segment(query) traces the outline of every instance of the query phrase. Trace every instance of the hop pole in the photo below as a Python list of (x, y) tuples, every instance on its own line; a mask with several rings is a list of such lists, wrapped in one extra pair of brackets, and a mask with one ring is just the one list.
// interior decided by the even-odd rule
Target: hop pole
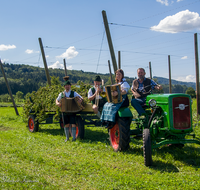
[(13, 103), (14, 108), (17, 116), (18, 115), (19, 115), (16, 104), (15, 103), (12, 93), (11, 89), (10, 88), (9, 84), (7, 80), (7, 78), (5, 74), (1, 60), (0, 58), (0, 64), (3, 75), (6, 83), (7, 88), (9, 92), (9, 94)]

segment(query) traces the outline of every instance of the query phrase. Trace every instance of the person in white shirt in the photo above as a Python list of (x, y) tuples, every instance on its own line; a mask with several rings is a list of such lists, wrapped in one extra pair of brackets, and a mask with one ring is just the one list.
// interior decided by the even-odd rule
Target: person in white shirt
[[(95, 114), (97, 114), (99, 117), (100, 115), (99, 109), (102, 109), (104, 104), (107, 102), (106, 98), (102, 97), (101, 97), (100, 93), (104, 90), (102, 86), (102, 81), (100, 76), (98, 75), (96, 76), (95, 77), (94, 81), (94, 85), (93, 87), (89, 89), (88, 94), (88, 98), (92, 103), (92, 108)], [(98, 101), (98, 105), (97, 103)]]
[[(121, 88), (121, 93), (125, 100), (124, 101), (122, 105), (120, 106), (122, 107), (129, 106), (129, 102), (127, 94), (129, 89), (130, 89), (130, 85), (127, 83), (125, 78), (124, 77), (124, 73), (122, 69), (118, 69), (116, 72), (116, 75), (115, 80), (117, 84), (120, 84)], [(112, 96), (117, 96), (118, 94), (117, 90), (116, 92), (115, 90), (113, 93), (112, 91)]]
[[(69, 140), (69, 127), (70, 123), (72, 126), (72, 134), (73, 138), (72, 141), (75, 141), (76, 139), (76, 114), (69, 114), (71, 115), (62, 114), (64, 115), (63, 119), (65, 120), (63, 121), (65, 125), (64, 124), (64, 129), (66, 137), (65, 143), (66, 142)], [(78, 101), (79, 101), (80, 104), (83, 100), (83, 98), (77, 93), (75, 91), (71, 91), (71, 84), (68, 80), (64, 82), (64, 85), (65, 91), (60, 93), (57, 98), (56, 101), (56, 105), (60, 107), (61, 107), (61, 102), (60, 102), (62, 98), (67, 97), (73, 98), (74, 97), (79, 97)]]
[[(117, 84), (120, 84), (121, 88), (121, 92), (120, 92), (122, 95), (122, 102), (117, 103), (115, 104), (111, 102), (110, 103), (108, 102), (104, 105), (101, 116), (101, 120), (103, 124), (106, 124), (106, 128), (110, 129), (111, 128), (113, 127), (116, 121), (115, 119), (116, 117), (117, 111), (118, 113), (119, 108), (124, 107), (130, 106), (129, 105), (129, 100), (127, 94), (130, 88), (130, 85), (127, 83), (125, 78), (124, 77), (124, 73), (122, 69), (118, 69), (116, 72), (116, 75), (115, 80)], [(115, 91), (111, 92), (113, 97), (116, 96), (118, 96), (118, 91)]]

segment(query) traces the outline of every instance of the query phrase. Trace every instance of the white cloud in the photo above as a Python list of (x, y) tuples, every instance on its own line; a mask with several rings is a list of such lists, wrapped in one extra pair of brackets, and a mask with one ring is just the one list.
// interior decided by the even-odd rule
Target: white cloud
[(15, 49), (17, 47), (14, 45), (7, 45), (1, 44), (0, 47), (0, 51), (5, 51), (11, 49)]
[(49, 55), (46, 55), (46, 58), (49, 58)]
[(184, 56), (180, 59), (187, 59), (189, 57), (186, 56)]
[(177, 0), (177, 2), (180, 2), (184, 0), (182, 0)]
[(66, 51), (67, 52), (65, 52), (59, 56), (55, 56), (58, 58), (62, 58), (71, 59), (77, 56), (78, 54), (78, 53), (75, 48), (74, 46), (70, 46)]
[(39, 53), (39, 51), (36, 51), (28, 49), (25, 51), (25, 53), (30, 54), (35, 53)]
[(168, 6), (169, 5), (168, 0), (155, 0), (158, 2), (165, 5), (166, 6)]
[(159, 24), (151, 27), (151, 30), (168, 33), (175, 33), (180, 32), (187, 31), (195, 29), (200, 29), (200, 19), (199, 14), (194, 12), (190, 12), (189, 10), (184, 10), (186, 11), (181, 11), (172, 16), (168, 16), (159, 22)]
[(185, 77), (178, 77), (174, 80), (185, 82), (196, 82), (196, 77), (193, 75), (189, 75)]
[(25, 52), (28, 54), (32, 54), (33, 52), (33, 50), (27, 49)]
[(67, 65), (67, 70), (72, 70), (72, 65), (68, 66)]
[(47, 67), (50, 68), (54, 68), (52, 69), (57, 68), (64, 69), (64, 65), (59, 63), (59, 61), (57, 61), (52, 65)]
[[(59, 63), (59, 61), (56, 61), (53, 65), (49, 66), (48, 67), (48, 68), (59, 69), (64, 69), (64, 64)], [(67, 65), (67, 70), (72, 70), (72, 65), (68, 66)]]

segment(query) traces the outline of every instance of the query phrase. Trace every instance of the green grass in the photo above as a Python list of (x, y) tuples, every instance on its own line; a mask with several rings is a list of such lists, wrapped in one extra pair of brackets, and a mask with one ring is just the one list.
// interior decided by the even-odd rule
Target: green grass
[[(114, 152), (109, 144), (107, 130), (101, 127), (86, 127), (85, 132), (85, 139), (74, 142), (64, 142), (65, 138), (63, 131), (60, 128), (59, 124), (44, 125), (40, 125), (40, 130), (36, 133), (30, 133), (26, 127), (27, 123), (24, 123), (22, 117), (15, 115), (14, 107), (2, 107), (0, 110), (0, 154), (1, 158), (0, 167), (0, 185), (1, 189), (171, 189), (200, 189), (200, 146), (195, 144), (191, 145), (185, 145), (183, 149), (172, 148), (165, 146), (161, 148), (153, 150), (153, 166), (149, 167), (145, 167), (141, 146), (143, 141), (139, 140), (131, 139), (130, 145), (130, 149), (125, 152)], [(198, 136), (200, 137), (200, 131), (199, 126), (195, 129)], [(21, 116), (22, 108), (17, 108)]]

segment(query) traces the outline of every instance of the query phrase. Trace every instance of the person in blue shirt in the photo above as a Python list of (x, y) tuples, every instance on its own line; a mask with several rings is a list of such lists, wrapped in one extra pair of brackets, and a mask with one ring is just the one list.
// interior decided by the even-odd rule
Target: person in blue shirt
[(133, 80), (133, 84), (132, 85), (131, 90), (133, 94), (133, 99), (131, 100), (131, 104), (135, 109), (138, 112), (139, 116), (140, 116), (146, 113), (142, 106), (145, 105), (147, 95), (151, 94), (151, 89), (154, 89), (161, 90), (163, 86), (159, 85), (151, 79), (146, 78), (145, 75), (146, 73), (144, 68), (138, 68), (137, 72), (138, 78), (138, 79)]

